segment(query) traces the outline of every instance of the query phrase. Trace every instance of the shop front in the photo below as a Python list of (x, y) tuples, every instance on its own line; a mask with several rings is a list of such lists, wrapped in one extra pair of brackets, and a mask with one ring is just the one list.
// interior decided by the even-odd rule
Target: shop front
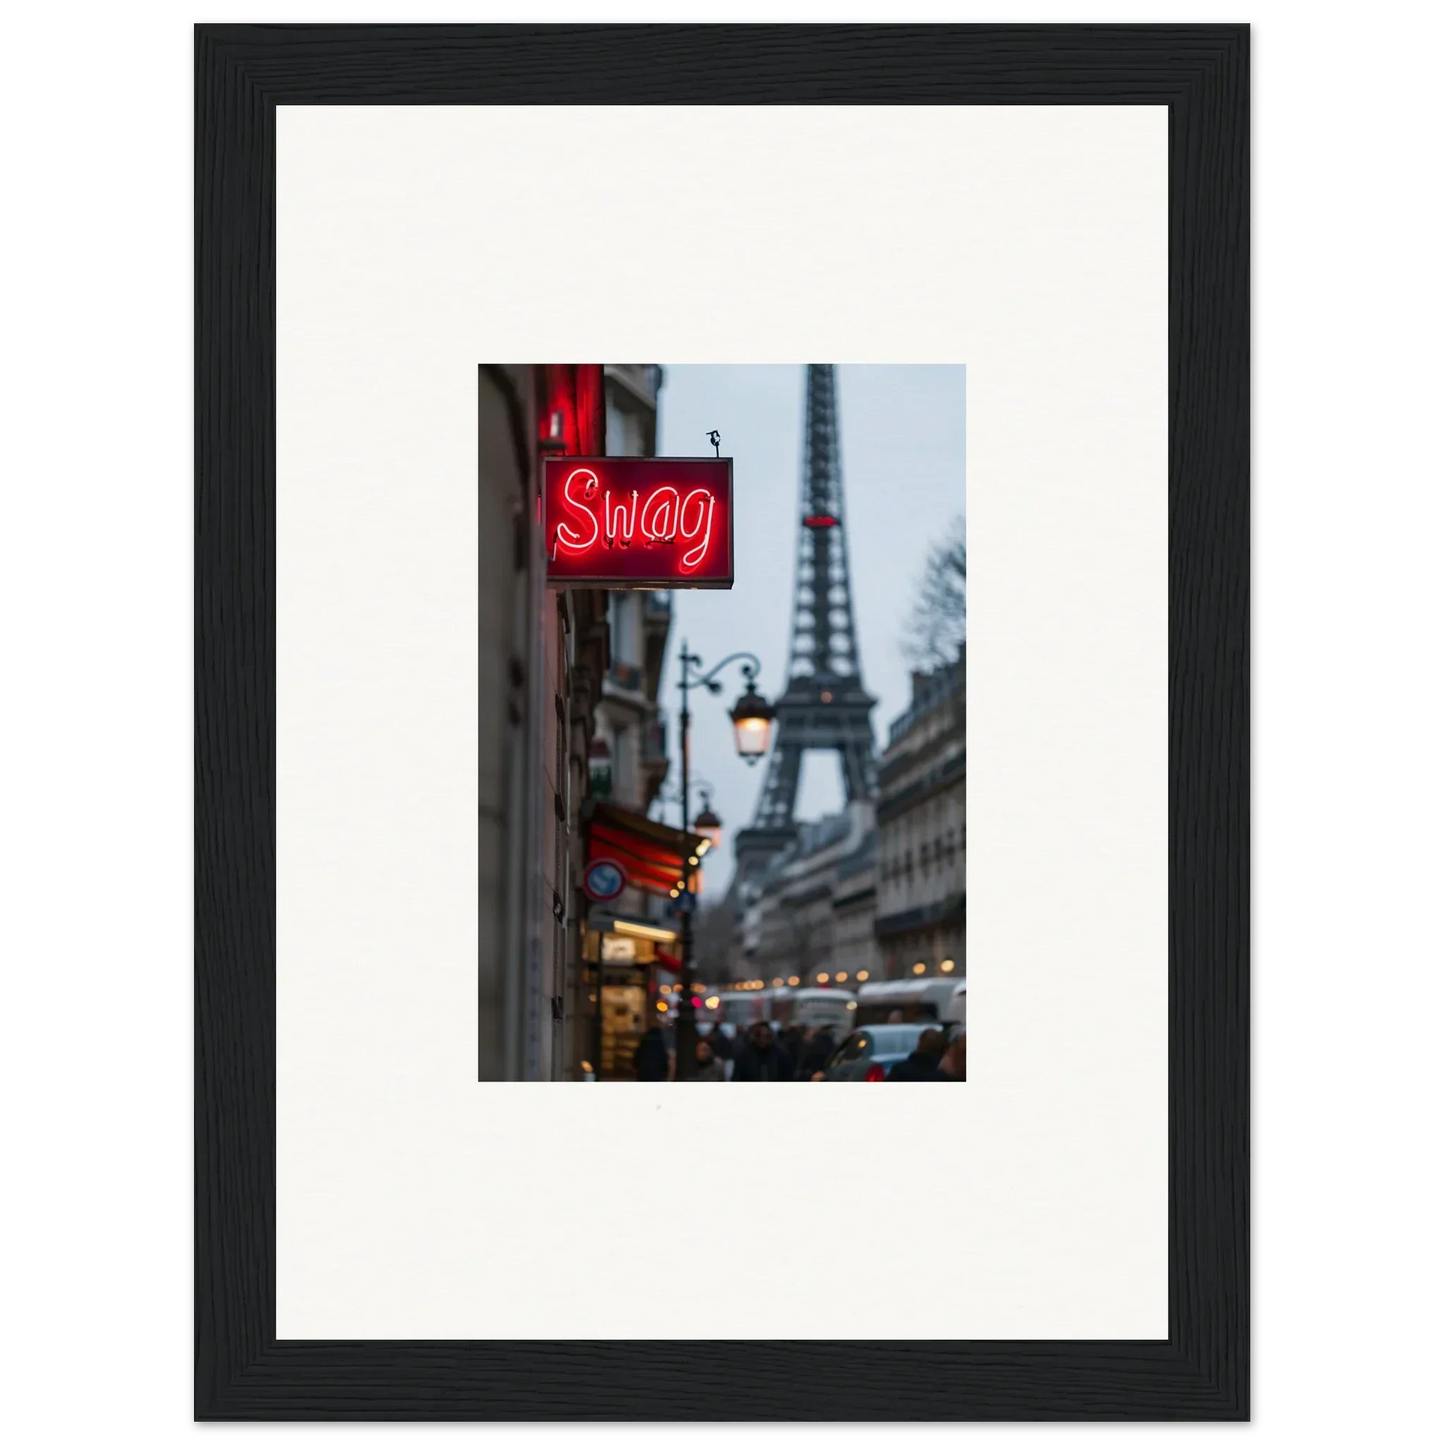
[(598, 1077), (603, 1080), (635, 1078), (635, 1051), (640, 1040), (655, 1014), (660, 997), (659, 970), (665, 978), (669, 949), (677, 947), (677, 932), (662, 923), (596, 912), (589, 918), (584, 940), (584, 961), (588, 968), (589, 995), (595, 998), (600, 979), (600, 1011), (596, 1014), (594, 1055), (599, 1062)]
[(700, 859), (710, 845), (705, 837), (679, 830), (610, 803), (593, 803), (585, 821), (587, 862), (583, 882), (588, 901), (582, 932), (582, 955), (589, 1002), (593, 1008), (593, 1030), (583, 1071), (602, 1081), (634, 1079), (636, 1046), (654, 1018), (663, 1019), (667, 1007), (660, 988), (678, 975), (680, 940), (679, 914), (696, 896), (683, 891), (686, 860)]

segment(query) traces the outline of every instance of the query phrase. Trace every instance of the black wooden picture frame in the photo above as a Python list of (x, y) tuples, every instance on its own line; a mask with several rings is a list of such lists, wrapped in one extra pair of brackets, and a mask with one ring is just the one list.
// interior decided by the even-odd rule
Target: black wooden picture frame
[[(1248, 26), (199, 26), (195, 34), (195, 1417), (206, 1420), (1221, 1420), (1247, 1419), (1248, 1379), (1249, 221)], [(1167, 1341), (286, 1341), (275, 1338), (275, 107), (326, 104), (1160, 104), (1169, 106), (1169, 1337)]]

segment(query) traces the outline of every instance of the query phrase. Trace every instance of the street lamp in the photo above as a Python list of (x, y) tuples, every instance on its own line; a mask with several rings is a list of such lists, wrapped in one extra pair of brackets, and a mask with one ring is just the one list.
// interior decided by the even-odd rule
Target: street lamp
[(693, 821), (692, 830), (707, 839), (714, 850), (720, 847), (723, 830), (722, 821), (712, 809), (710, 793), (704, 790), (702, 794), (704, 806)]
[(753, 674), (744, 668), (748, 687), (729, 714), (734, 727), (737, 752), (751, 766), (767, 753), (775, 711), (754, 688)]
[[(731, 663), (738, 662), (747, 687), (730, 712), (739, 754), (752, 764), (767, 751), (774, 711), (754, 685), (762, 664), (755, 655), (745, 652), (732, 653), (703, 674), (703, 659), (691, 653), (684, 639), (679, 658), (681, 779), (680, 788), (683, 833), (689, 832), (690, 762), (690, 724), (689, 693), (700, 686), (715, 696), (723, 690), (718, 675)], [(692, 994), (692, 958), (694, 893), (692, 889), (692, 855), (683, 859), (683, 887), (677, 903), (680, 913), (680, 983), (685, 1000)], [(676, 1066), (673, 1077), (680, 1082), (696, 1078), (696, 1012), (690, 1007), (680, 1008), (676, 1028)], [(698, 824), (708, 817), (720, 833), (721, 824), (705, 800)]]
[[(708, 847), (715, 850), (720, 847), (723, 831), (722, 821), (712, 809), (713, 784), (704, 779), (690, 779), (690, 788), (701, 795), (702, 808), (692, 820), (691, 831), (707, 839)], [(665, 803), (678, 803), (683, 800), (680, 790), (659, 789), (658, 797)]]

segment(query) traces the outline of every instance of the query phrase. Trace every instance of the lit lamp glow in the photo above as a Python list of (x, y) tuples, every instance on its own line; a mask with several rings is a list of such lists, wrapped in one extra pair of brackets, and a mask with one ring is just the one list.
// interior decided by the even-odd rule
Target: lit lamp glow
[(940, 964), (940, 968), (942, 972), (947, 973), (952, 972), (955, 966), (954, 960), (950, 959), (945, 959)]
[(915, 963), (912, 970), (915, 975), (923, 975), (926, 971), (926, 966), (922, 961)]
[(710, 799), (705, 794), (703, 808), (693, 822), (692, 830), (706, 839), (712, 848), (720, 847), (723, 829), (721, 820), (711, 808)]
[(775, 712), (764, 697), (756, 691), (754, 684), (749, 681), (745, 692), (737, 701), (730, 713), (735, 732), (736, 749), (739, 756), (752, 765), (767, 753)]

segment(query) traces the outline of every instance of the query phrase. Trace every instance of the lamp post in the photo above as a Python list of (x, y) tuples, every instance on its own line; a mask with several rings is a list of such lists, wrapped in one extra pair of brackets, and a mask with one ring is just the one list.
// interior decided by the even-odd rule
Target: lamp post
[[(701, 809), (691, 817), (691, 831), (707, 839), (710, 848), (714, 850), (720, 847), (723, 831), (723, 821), (713, 812), (712, 797), (716, 790), (715, 784), (703, 779), (691, 778), (689, 787), (701, 797)], [(673, 804), (682, 802), (680, 790), (663, 788), (658, 791), (658, 798), (664, 803)]]
[(720, 848), (723, 830), (722, 820), (713, 811), (711, 805), (711, 788), (709, 784), (701, 788), (703, 804), (702, 810), (693, 818), (693, 831), (707, 839), (713, 850)]
[[(747, 687), (730, 711), (738, 754), (751, 765), (766, 753), (775, 710), (757, 690), (754, 682), (762, 664), (755, 655), (743, 651), (731, 654), (704, 673), (702, 659), (689, 651), (685, 639), (679, 657), (681, 775), (680, 788), (683, 832), (690, 830), (690, 691), (702, 686), (715, 696), (723, 691), (718, 676), (731, 663), (738, 662)], [(689, 1080), (695, 1077), (697, 1028), (693, 1002), (692, 954), (694, 893), (692, 888), (694, 861), (691, 854), (683, 862), (683, 889), (679, 896), (680, 928), (680, 989), (682, 1001), (678, 1011), (675, 1080)], [(712, 813), (705, 803), (704, 814)]]

